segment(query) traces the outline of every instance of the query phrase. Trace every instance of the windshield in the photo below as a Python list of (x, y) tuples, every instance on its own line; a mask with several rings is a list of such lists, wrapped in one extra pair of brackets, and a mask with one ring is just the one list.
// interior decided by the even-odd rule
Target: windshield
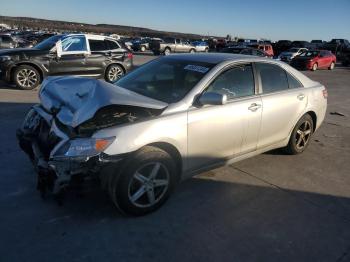
[(144, 65), (128, 74), (116, 82), (114, 83), (118, 86), (132, 91), (148, 97), (168, 103), (174, 103), (179, 101), (198, 83), (215, 64), (193, 61), (168, 58), (160, 58)]
[(301, 57), (315, 57), (319, 55), (319, 51), (306, 51), (308, 52), (304, 52), (299, 55)]
[(34, 48), (42, 50), (49, 50), (53, 48), (58, 40), (62, 38), (62, 35), (55, 35), (41, 42), (34, 47)]

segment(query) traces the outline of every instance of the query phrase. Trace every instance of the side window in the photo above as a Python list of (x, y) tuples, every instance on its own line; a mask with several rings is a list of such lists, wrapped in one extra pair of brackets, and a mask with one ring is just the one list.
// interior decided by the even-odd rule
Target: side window
[(71, 36), (73, 37), (68, 37), (62, 40), (62, 51), (65, 52), (74, 52), (83, 51), (87, 51), (87, 49), (86, 40), (84, 36)]
[(89, 40), (90, 50), (93, 51), (104, 51), (109, 49), (107, 47), (105, 41), (101, 40), (97, 40), (89, 39), (88, 42)]
[(232, 99), (241, 97), (250, 96), (255, 94), (255, 87), (252, 66), (249, 64), (246, 65), (238, 66), (227, 70), (219, 75), (209, 86), (205, 92), (214, 92), (227, 95), (228, 99)]
[(109, 40), (105, 40), (106, 44), (107, 42), (108, 48), (106, 49), (112, 50), (119, 49), (120, 47), (117, 42), (116, 42)]
[(264, 93), (270, 93), (285, 90), (289, 88), (288, 83), (287, 76), (285, 70), (280, 67), (276, 65), (261, 63), (257, 63), (256, 66), (260, 75), (263, 92)]
[(290, 88), (299, 88), (304, 86), (297, 80), (297, 79), (287, 72), (286, 71), (289, 87)]
[(5, 35), (3, 36), (2, 37), (2, 41), (5, 43), (10, 43), (12, 39), (10, 36)]

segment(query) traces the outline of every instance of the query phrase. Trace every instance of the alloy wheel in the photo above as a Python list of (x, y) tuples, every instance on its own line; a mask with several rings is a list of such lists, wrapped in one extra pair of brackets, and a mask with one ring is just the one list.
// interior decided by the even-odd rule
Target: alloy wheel
[(296, 147), (298, 150), (302, 150), (305, 148), (309, 141), (312, 133), (312, 127), (311, 123), (307, 120), (300, 125), (296, 133), (295, 139), (296, 143)]
[(108, 80), (111, 82), (113, 82), (117, 80), (123, 76), (124, 74), (123, 70), (118, 66), (111, 66), (108, 72)]
[(152, 162), (144, 165), (137, 169), (132, 178), (129, 184), (128, 189), (128, 193), (129, 201), (135, 206), (144, 208), (153, 206), (161, 200), (167, 191), (170, 181), (170, 175), (168, 170), (165, 165), (159, 162)]
[(30, 69), (25, 69), (25, 68), (19, 71), (18, 72), (16, 76), (17, 80), (17, 81), (21, 86), (27, 88), (31, 88), (35, 86), (39, 80), (37, 74), (34, 70)]

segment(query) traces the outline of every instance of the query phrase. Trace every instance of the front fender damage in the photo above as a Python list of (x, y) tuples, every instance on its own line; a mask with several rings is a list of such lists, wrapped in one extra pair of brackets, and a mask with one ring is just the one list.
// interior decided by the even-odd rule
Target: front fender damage
[(77, 138), (91, 138), (95, 132), (102, 129), (124, 124), (131, 124), (138, 121), (142, 121), (160, 115), (167, 106), (167, 104), (138, 94), (99, 80), (70, 77), (56, 77), (45, 81), (39, 95), (41, 104), (33, 106), (27, 115), (22, 126), (17, 131), (17, 138), (22, 149), (30, 158), (38, 175), (38, 188), (43, 195), (47, 190), (57, 194), (70, 184), (74, 178), (88, 178), (99, 174), (103, 168), (111, 164), (117, 164), (124, 159), (125, 155), (110, 156), (102, 152), (97, 155), (81, 157), (60, 156), (56, 154), (68, 141)]

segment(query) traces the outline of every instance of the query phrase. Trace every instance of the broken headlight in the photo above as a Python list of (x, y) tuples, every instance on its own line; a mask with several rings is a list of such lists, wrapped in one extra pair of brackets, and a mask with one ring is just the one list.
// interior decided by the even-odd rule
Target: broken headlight
[(115, 139), (115, 137), (110, 137), (108, 138), (78, 138), (67, 141), (66, 143), (55, 152), (54, 157), (89, 157), (97, 155), (103, 151), (109, 146), (112, 144)]

